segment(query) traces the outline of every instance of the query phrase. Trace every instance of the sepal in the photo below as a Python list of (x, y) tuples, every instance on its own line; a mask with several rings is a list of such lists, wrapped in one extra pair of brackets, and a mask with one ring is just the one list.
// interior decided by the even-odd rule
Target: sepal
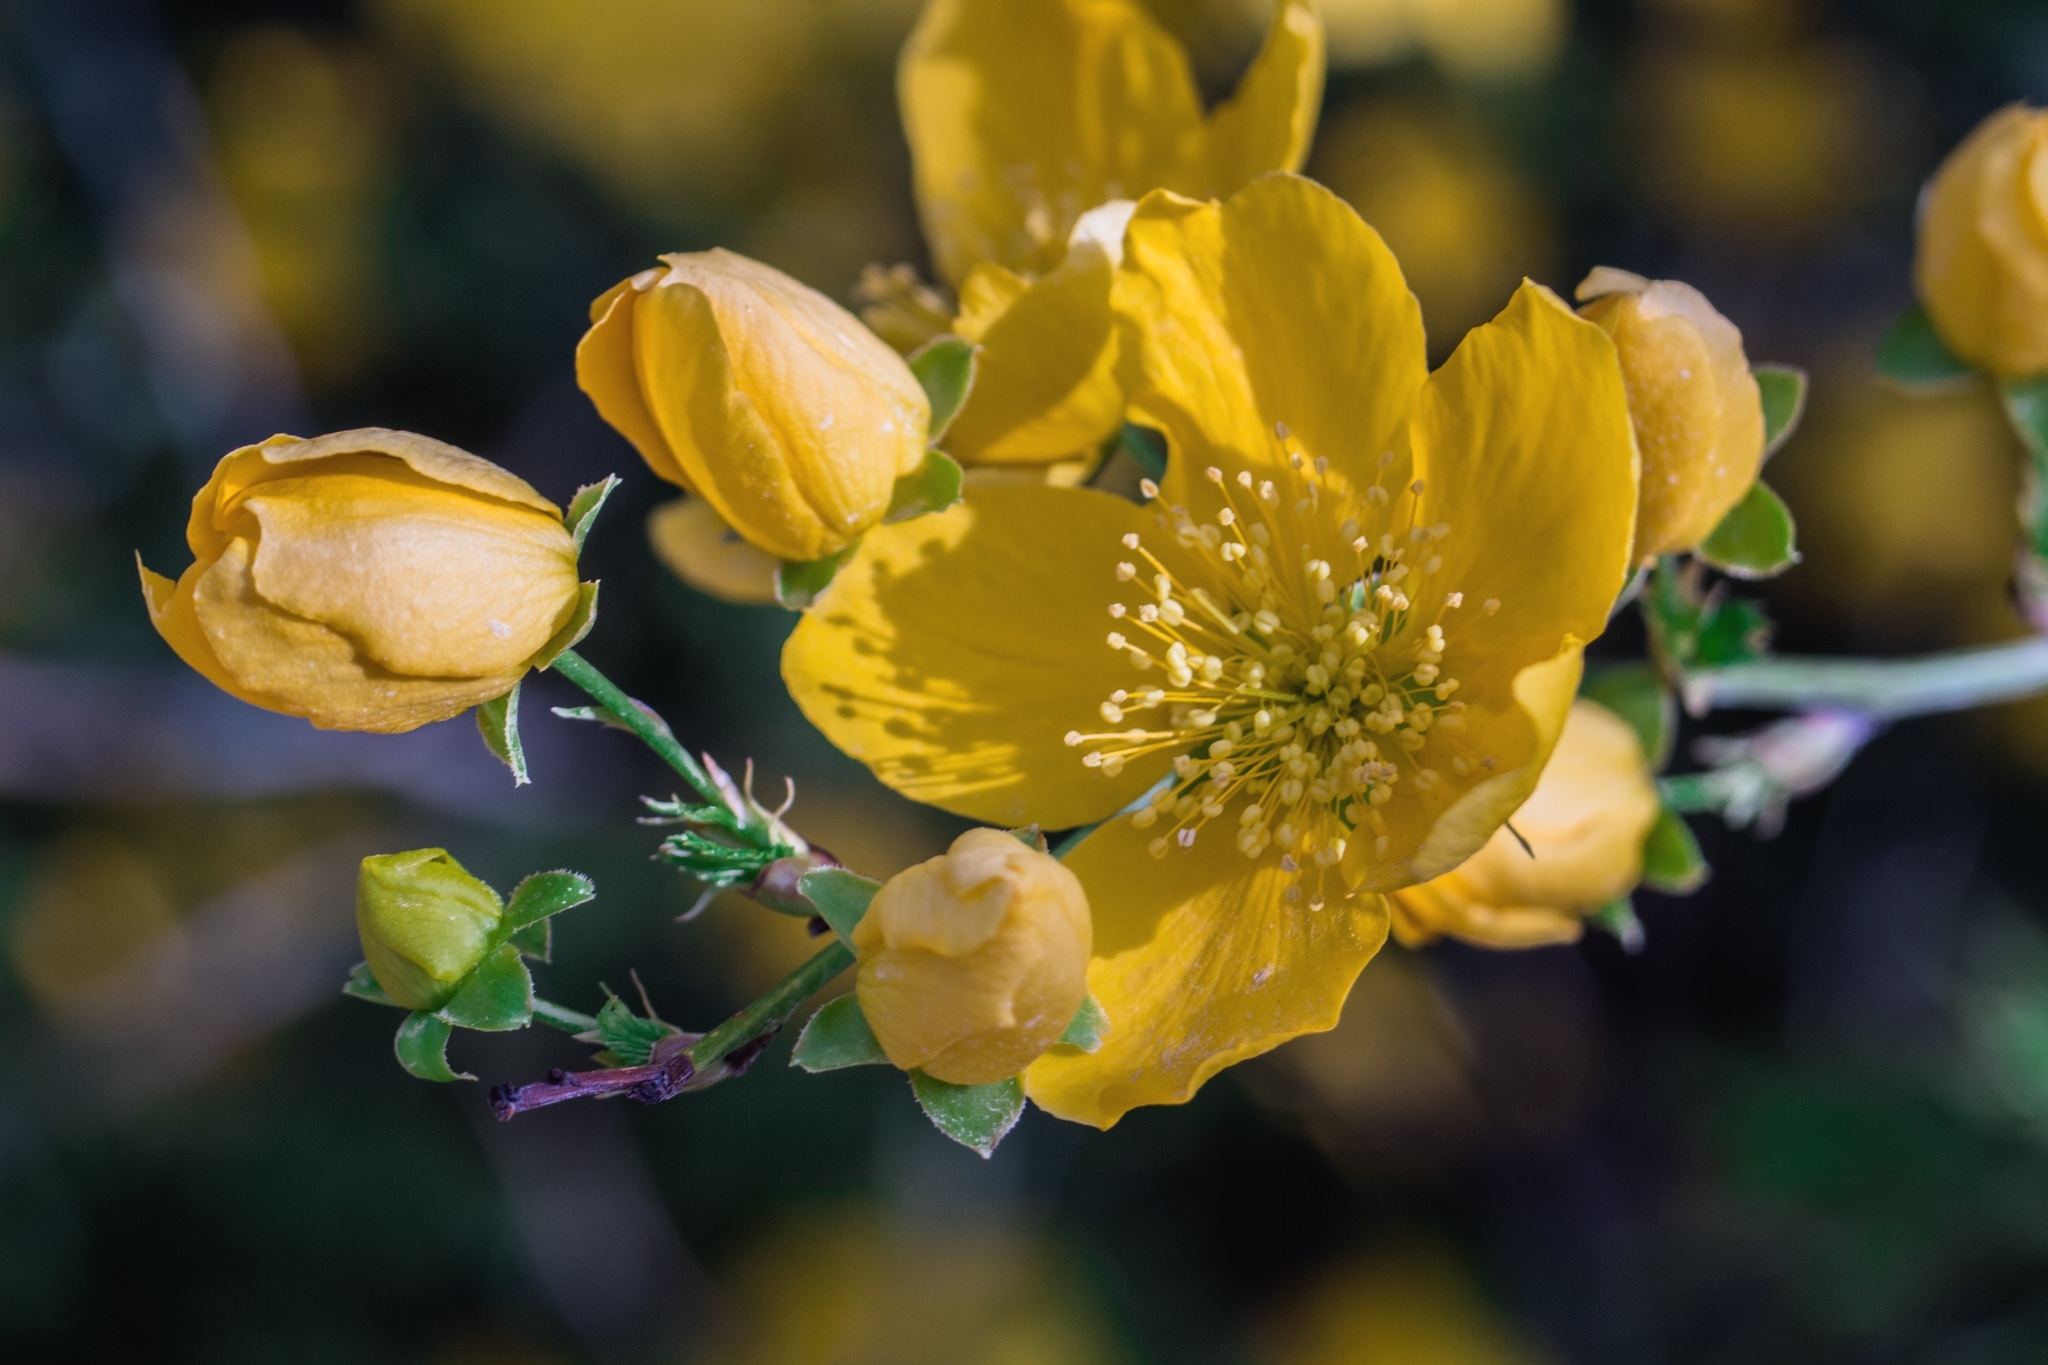
[(1799, 562), (1793, 518), (1780, 497), (1759, 480), (1697, 548), (1698, 557), (1719, 571), (1744, 579), (1762, 579), (1778, 575)]
[(938, 1080), (918, 1069), (907, 1073), (916, 1098), (937, 1129), (987, 1159), (1020, 1118), (1025, 1102), (1025, 1090), (1020, 1076), (985, 1085), (961, 1086)]
[(1777, 364), (1760, 364), (1752, 367), (1752, 374), (1759, 388), (1765, 426), (1765, 444), (1763, 459), (1767, 461), (1781, 449), (1797, 428), (1804, 415), (1809, 389), (1809, 380), (1805, 371), (1796, 367)]
[(1083, 1002), (1055, 1045), (1073, 1048), (1083, 1053), (1091, 1054), (1101, 1049), (1109, 1031), (1109, 1019), (1092, 995), (1084, 996)]
[(778, 603), (788, 610), (799, 611), (811, 606), (830, 584), (838, 571), (855, 553), (859, 542), (854, 542), (837, 552), (816, 560), (801, 562), (784, 562), (777, 568), (775, 589)]
[(1613, 936), (1625, 951), (1632, 954), (1642, 951), (1646, 941), (1645, 932), (1629, 897), (1625, 895), (1599, 909), (1586, 917), (1587, 924)]
[(875, 1036), (854, 995), (849, 994), (828, 1002), (811, 1017), (797, 1039), (790, 1064), (813, 1073), (866, 1065), (888, 1064), (889, 1060)]
[(519, 948), (507, 942), (492, 952), (469, 974), (455, 994), (435, 1014), (447, 1024), (482, 1031), (509, 1031), (527, 1027), (533, 1014), (533, 985)]
[(434, 1013), (419, 1011), (413, 1013), (399, 1026), (394, 1041), (394, 1052), (401, 1066), (416, 1078), (436, 1082), (475, 1081), (474, 1074), (453, 1072), (446, 1059), (446, 1049), (453, 1028)]
[(1697, 890), (1710, 876), (1711, 871), (1690, 828), (1682, 816), (1664, 806), (1642, 845), (1643, 885), (1664, 894), (1685, 895)]
[(941, 450), (928, 451), (925, 462), (914, 472), (896, 481), (884, 522), (892, 523), (946, 510), (961, 500), (964, 475), (959, 464)]
[(349, 976), (342, 989), (343, 994), (373, 1003), (399, 1008), (404, 1008), (386, 994), (366, 961), (357, 963), (351, 970)]
[(1939, 336), (1926, 309), (1916, 304), (1901, 315), (1881, 344), (1876, 362), (1879, 376), (1909, 390), (1937, 391), (1959, 387), (1976, 378), (1976, 371), (1952, 353)]
[(850, 948), (853, 929), (864, 916), (871, 901), (880, 888), (880, 883), (843, 868), (828, 868), (809, 872), (799, 881), (799, 890), (838, 937)]
[(594, 626), (597, 616), (599, 586), (598, 582), (583, 582), (580, 586), (577, 604), (568, 622), (557, 632), (534, 658), (531, 666), (537, 670), (549, 668), (556, 659), (582, 641)]
[(1581, 688), (1581, 695), (1614, 713), (1634, 730), (1651, 771), (1661, 771), (1671, 757), (1677, 729), (1677, 708), (1675, 699), (1653, 666), (1645, 662), (1633, 662), (1599, 669), (1590, 673)]
[(590, 529), (608, 499), (622, 481), (615, 475), (607, 475), (603, 481), (579, 487), (565, 514), (565, 524), (580, 554)]
[(482, 738), (490, 752), (508, 767), (514, 779), (515, 787), (529, 784), (530, 780), (519, 729), (519, 705), (520, 685), (516, 683), (506, 695), (481, 703), (475, 710), (477, 724)]
[(909, 356), (907, 363), (928, 397), (931, 409), (928, 442), (936, 448), (971, 395), (976, 376), (978, 347), (955, 336), (943, 335), (934, 338)]

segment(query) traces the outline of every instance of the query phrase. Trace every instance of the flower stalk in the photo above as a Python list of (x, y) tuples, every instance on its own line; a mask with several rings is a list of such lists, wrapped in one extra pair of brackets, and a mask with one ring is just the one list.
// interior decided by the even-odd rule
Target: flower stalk
[(1810, 710), (1833, 708), (1856, 710), (1882, 722), (2020, 700), (2048, 692), (2048, 638), (2034, 638), (1901, 659), (1822, 658), (1793, 656), (1768, 657), (1690, 674), (1681, 687), (1687, 711), (1697, 717), (1715, 709)]

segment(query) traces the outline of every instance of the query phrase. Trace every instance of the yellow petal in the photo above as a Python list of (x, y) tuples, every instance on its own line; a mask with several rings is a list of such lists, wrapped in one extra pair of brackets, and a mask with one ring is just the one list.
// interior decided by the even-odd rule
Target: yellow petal
[(182, 661), (218, 687), (243, 701), (270, 709), (282, 709), (276, 699), (258, 696), (245, 689), (215, 655), (195, 614), (193, 592), (204, 569), (195, 564), (175, 583), (143, 566), (138, 553), (137, 564), (152, 625)]
[(1027, 1092), (1035, 1103), (1060, 1117), (1108, 1128), (1133, 1106), (1185, 1102), (1212, 1074), (1301, 1034), (1332, 1028), (1357, 975), (1384, 943), (1388, 921), (1383, 899), (1367, 894), (1312, 908), (1306, 891), (1292, 903), (1285, 894), (1303, 880), (1271, 859), (1248, 861), (1219, 830), (1205, 831), (1192, 848), (1157, 860), (1147, 853), (1148, 833), (1119, 818), (1092, 835), (1065, 860), (1085, 887), (1094, 916), (1095, 958), (1089, 972), (1089, 989), (1110, 1020), (1102, 1049), (1090, 1055), (1057, 1047), (1026, 1070)]
[(1092, 451), (1120, 427), (1124, 401), (1118, 384), (1110, 299), (1114, 267), (1103, 253), (1075, 252), (1061, 268), (1030, 285), (998, 265), (978, 265), (962, 293), (963, 310), (955, 331), (980, 346), (974, 390), (942, 443), (961, 463), (1045, 463)]
[(689, 490), (689, 482), (642, 395), (634, 353), (634, 319), (641, 275), (621, 282), (592, 304), (592, 327), (579, 342), (576, 351), (577, 381), (605, 421), (624, 434), (658, 477)]
[(712, 506), (702, 498), (685, 498), (659, 506), (648, 517), (648, 536), (653, 549), (664, 565), (693, 588), (728, 602), (744, 605), (772, 605), (778, 601), (776, 586), (778, 561), (742, 538), (721, 520)]
[(1340, 483), (1372, 484), (1385, 452), (1405, 453), (1405, 423), (1426, 375), (1425, 341), (1419, 308), (1388, 248), (1348, 205), (1308, 179), (1277, 173), (1255, 181), (1224, 204), (1198, 204), (1166, 195), (1148, 196), (1130, 224), (1114, 298), (1121, 336), (1120, 374), (1134, 421), (1164, 430), (1174, 453), (1165, 483), (1167, 500), (1202, 511), (1207, 503), (1199, 471), (1208, 464), (1254, 469), (1285, 459), (1274, 426), (1284, 422), (1310, 458), (1328, 458)]
[(2048, 371), (2048, 323), (2042, 319), (2048, 299), (2048, 114), (2014, 103), (1989, 116), (1944, 162), (1923, 192), (1914, 272), (1916, 288), (1944, 341), (1961, 358), (2000, 375), (2019, 377)]
[(1299, 170), (1310, 148), (1321, 103), (1325, 66), (1325, 39), (1321, 21), (1307, 0), (1282, 0), (1261, 50), (1233, 96), (1212, 114), (1208, 131), (1210, 197), (1225, 197), (1267, 170)]
[[(1584, 931), (1584, 916), (1571, 910), (1533, 906), (1496, 907), (1470, 898), (1453, 872), (1421, 885), (1387, 893), (1393, 937), (1405, 947), (1419, 947), (1446, 936), (1489, 948), (1509, 950), (1578, 942)], [(1497, 837), (1510, 838), (1503, 830)]]
[(970, 488), (965, 502), (943, 513), (875, 529), (792, 634), (783, 653), (783, 679), (808, 718), (839, 748), (867, 764), (884, 783), (907, 796), (992, 824), (1067, 828), (1105, 817), (1138, 796), (1170, 766), (1170, 756), (1132, 764), (1114, 779), (1084, 766), (1064, 735), (1103, 726), (1098, 709), (1111, 690), (1130, 682), (1130, 664), (1106, 645), (1124, 533), (1156, 529), (1141, 508), (1095, 491), (1022, 485)]

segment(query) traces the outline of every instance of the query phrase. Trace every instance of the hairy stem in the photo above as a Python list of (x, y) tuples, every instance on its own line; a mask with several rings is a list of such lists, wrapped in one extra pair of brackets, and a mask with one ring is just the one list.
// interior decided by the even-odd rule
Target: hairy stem
[(854, 963), (853, 953), (837, 939), (792, 972), (789, 976), (692, 1045), (687, 1053), (700, 1076), (757, 1040), (772, 1036), (816, 991)]
[(596, 1018), (536, 997), (533, 1002), (533, 1016), (536, 1021), (572, 1034), (592, 1031), (598, 1026)]
[(580, 688), (673, 768), (706, 802), (723, 806), (726, 800), (699, 762), (679, 743), (667, 725), (649, 709), (636, 702), (572, 649), (561, 653), (549, 667)]
[(2029, 638), (2009, 643), (1902, 659), (1843, 659), (1784, 656), (1766, 658), (1689, 675), (1683, 688), (1686, 709), (1695, 716), (1716, 709), (1804, 710), (1834, 707), (1852, 709), (1885, 721), (2023, 699), (2048, 691), (2048, 638)]

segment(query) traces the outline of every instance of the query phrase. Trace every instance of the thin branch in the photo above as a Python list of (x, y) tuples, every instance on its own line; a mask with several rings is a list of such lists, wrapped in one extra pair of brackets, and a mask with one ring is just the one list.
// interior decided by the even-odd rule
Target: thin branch
[(2031, 637), (2013, 642), (1902, 659), (1868, 659), (1777, 656), (1696, 673), (1685, 679), (1683, 693), (1687, 712), (1696, 716), (1718, 709), (1805, 710), (1845, 707), (1884, 721), (2024, 699), (2048, 692), (2048, 638)]

